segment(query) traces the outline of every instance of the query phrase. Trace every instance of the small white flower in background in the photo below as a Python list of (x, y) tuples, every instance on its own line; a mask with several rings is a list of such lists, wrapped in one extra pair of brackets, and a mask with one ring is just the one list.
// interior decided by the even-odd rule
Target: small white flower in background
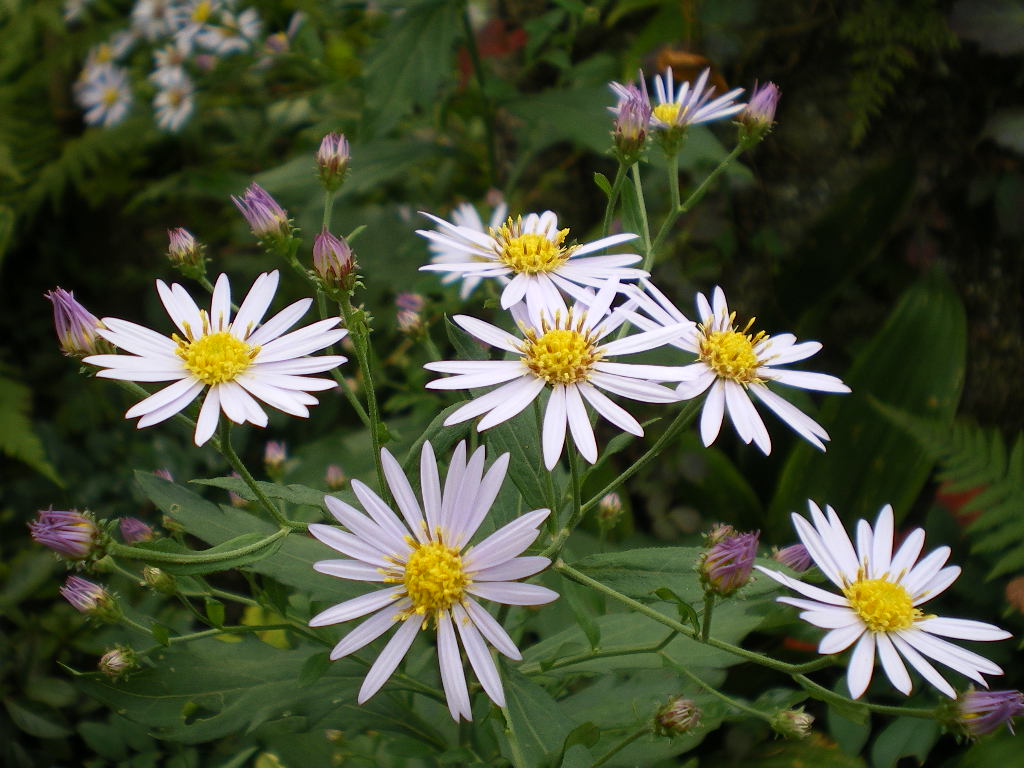
[(191, 116), (194, 110), (193, 83), (189, 77), (179, 70), (179, 74), (175, 77), (168, 76), (163, 78), (153, 103), (157, 125), (162, 130), (170, 132), (178, 132)]
[(132, 102), (132, 95), (126, 69), (108, 64), (102, 64), (83, 72), (84, 79), (75, 84), (74, 94), (76, 101), (85, 111), (84, 119), (87, 124), (108, 127), (115, 125), (126, 117)]
[(207, 25), (195, 35), (195, 44), (218, 56), (224, 56), (248, 51), (260, 33), (261, 21), (256, 10), (249, 8), (237, 14), (227, 10), (220, 11), (217, 25)]
[(232, 321), (230, 287), (227, 276), (222, 274), (216, 282), (209, 313), (199, 308), (181, 285), (156, 282), (161, 301), (182, 336), (175, 333), (169, 338), (132, 322), (106, 317), (96, 333), (130, 354), (94, 355), (83, 361), (102, 368), (97, 377), (146, 382), (175, 382), (129, 408), (125, 418), (140, 417), (139, 428), (162, 422), (180, 412), (208, 387), (197, 421), (195, 444), (202, 445), (215, 433), (221, 409), (232, 422), (266, 426), (268, 418), (256, 399), (293, 416), (308, 417), (308, 407), (319, 402), (308, 392), (336, 387), (334, 380), (302, 375), (327, 371), (346, 361), (344, 356), (305, 357), (342, 339), (348, 331), (335, 329), (341, 318), (328, 318), (291, 333), (285, 333), (308, 311), (313, 299), (298, 300), (261, 325), (278, 286), (279, 276), (277, 270), (259, 275)]
[(175, 18), (174, 25), (177, 30), (174, 40), (191, 52), (196, 36), (210, 27), (212, 15), (223, 7), (221, 0), (186, 0), (188, 1), (175, 7)]
[(147, 40), (151, 42), (173, 34), (177, 27), (177, 15), (172, 0), (137, 0), (131, 12), (132, 29)]
[(851, 390), (837, 377), (825, 374), (790, 370), (777, 367), (807, 358), (818, 352), (822, 345), (817, 342), (797, 343), (793, 334), (769, 336), (763, 332), (749, 333), (753, 319), (742, 329), (735, 325), (735, 312), (730, 312), (723, 290), (715, 287), (711, 304), (703, 293), (697, 296), (698, 323), (692, 323), (652, 284), (644, 282), (645, 294), (638, 290), (629, 294), (654, 322), (635, 315), (629, 319), (646, 329), (685, 322), (682, 333), (667, 343), (697, 355), (697, 361), (683, 368), (684, 376), (676, 390), (682, 399), (691, 399), (709, 391), (702, 410), (700, 430), (704, 445), (709, 446), (717, 439), (726, 410), (742, 441), (748, 444), (753, 442), (767, 455), (771, 449), (770, 436), (752, 401), (755, 396), (796, 432), (822, 451), (829, 436), (820, 425), (767, 386), (772, 383), (825, 392), (847, 393)]
[(526, 315), (516, 310), (523, 334), (521, 338), (478, 319), (462, 315), (453, 317), (455, 323), (481, 341), (516, 355), (518, 359), (469, 361), (463, 360), (433, 362), (424, 365), (428, 370), (458, 375), (426, 384), (429, 389), (473, 389), (501, 384), (497, 389), (477, 396), (451, 414), (445, 421), (446, 427), (484, 415), (477, 427), (479, 432), (513, 418), (531, 404), (547, 386), (551, 389), (543, 421), (543, 450), (545, 465), (549, 470), (557, 463), (563, 448), (567, 426), (580, 453), (590, 463), (596, 462), (598, 451), (585, 402), (612, 424), (634, 435), (643, 436), (642, 426), (627, 412), (609, 399), (601, 390), (642, 402), (666, 403), (680, 400), (673, 391), (651, 381), (678, 381), (685, 373), (685, 368), (611, 362), (610, 357), (633, 354), (659, 347), (682, 331), (681, 326), (670, 326), (601, 343), (627, 319), (621, 310), (609, 314), (609, 307), (620, 287), (611, 279), (587, 305), (579, 303), (568, 313)]
[(813, 525), (798, 514), (791, 515), (798, 535), (819, 569), (842, 592), (838, 595), (764, 567), (755, 566), (778, 582), (801, 594), (803, 598), (781, 597), (777, 600), (802, 609), (801, 618), (814, 625), (829, 630), (819, 643), (819, 654), (835, 654), (855, 645), (846, 674), (850, 696), (858, 699), (870, 684), (876, 652), (889, 681), (902, 693), (909, 694), (913, 685), (901, 657), (911, 664), (926, 680), (952, 699), (958, 694), (925, 657), (933, 659), (986, 687), (982, 674), (1002, 674), (1002, 669), (987, 659), (939, 637), (978, 641), (1006, 640), (1011, 634), (990, 624), (964, 619), (943, 618), (923, 613), (918, 606), (946, 590), (962, 572), (958, 566), (945, 566), (951, 548), (942, 546), (918, 561), (926, 537), (923, 528), (912, 531), (894, 554), (893, 549), (894, 521), (892, 508), (887, 504), (881, 511), (873, 528), (866, 520), (859, 520), (856, 527), (856, 550), (834, 510), (826, 506), (827, 518), (814, 502), (808, 502)]
[(127, 55), (135, 45), (138, 40), (138, 38), (134, 32), (130, 30), (120, 30), (112, 35), (107, 44), (111, 52), (113, 60), (119, 61)]
[(186, 77), (184, 65), (189, 55), (188, 47), (176, 40), (154, 51), (154, 68), (149, 77), (156, 85), (164, 87), (168, 84), (180, 81), (180, 79)]
[(461, 254), (461, 261), (447, 260), (420, 267), (422, 271), (446, 272), (465, 279), (497, 278), (507, 282), (501, 294), (501, 307), (506, 310), (525, 299), (532, 314), (545, 309), (551, 314), (567, 310), (562, 291), (577, 300), (586, 300), (589, 288), (598, 289), (609, 280), (631, 280), (647, 276), (645, 271), (627, 266), (642, 260), (637, 254), (619, 254), (582, 257), (637, 238), (635, 234), (616, 234), (587, 244), (565, 246), (568, 229), (559, 230), (556, 213), (547, 211), (541, 214), (532, 213), (525, 217), (509, 218), (500, 226), (483, 233), (472, 227), (453, 224), (430, 214), (423, 213), (440, 226), (438, 230), (416, 230), (419, 234), (453, 254)]
[(655, 76), (654, 84), (657, 103), (653, 108), (651, 119), (652, 126), (664, 129), (679, 128), (719, 120), (736, 114), (744, 110), (746, 105), (735, 103), (735, 99), (743, 92), (744, 88), (736, 88), (711, 101), (715, 88), (707, 85), (711, 69), (705, 69), (695, 83), (685, 82), (675, 89), (673, 81), (673, 72), (670, 65), (666, 70), (664, 76)]
[(309, 620), (310, 626), (326, 626), (373, 614), (350, 632), (334, 647), (329, 658), (336, 660), (361, 649), (395, 626), (399, 627), (371, 667), (357, 696), (360, 704), (372, 697), (395, 671), (420, 630), (435, 625), (441, 679), (452, 718), (473, 719), (458, 640), (484, 690), (497, 706), (506, 705), (501, 680), (485, 641), (514, 661), (522, 658), (512, 639), (476, 598), (512, 605), (537, 606), (556, 600), (558, 594), (542, 586), (515, 582), (540, 572), (550, 564), (548, 557), (519, 556), (534, 542), (549, 511), (543, 508), (520, 516), (473, 546), (469, 545), (499, 493), (508, 468), (509, 454), (500, 456), (485, 473), (485, 447), (480, 448), (467, 460), (466, 442), (459, 443), (452, 456), (442, 490), (436, 459), (430, 442), (423, 443), (420, 472), (422, 506), (398, 462), (385, 448), (380, 451), (386, 478), (404, 522), (367, 485), (353, 479), (350, 486), (367, 514), (333, 497), (325, 496), (326, 507), (349, 532), (319, 523), (308, 526), (311, 534), (328, 546), (352, 559), (316, 561), (316, 571), (345, 579), (390, 585), (331, 607)]
[(70, 25), (80, 20), (85, 13), (85, 9), (92, 3), (92, 0), (65, 0), (63, 11), (64, 22)]
[[(508, 205), (502, 202), (494, 207), (487, 227), (476, 209), (471, 203), (462, 203), (452, 210), (451, 215), (452, 221), (456, 227), (468, 229), (485, 236), (489, 230), (497, 230), (507, 218)], [(454, 247), (446, 241), (454, 235), (445, 235), (444, 230), (434, 230), (445, 238), (441, 240), (429, 239), (428, 247), (432, 253), (431, 264), (442, 264), (463, 263), (467, 261), (467, 248), (476, 248), (472, 242), (467, 241), (459, 247)], [(462, 299), (466, 299), (485, 278), (471, 274), (463, 275), (456, 271), (442, 276), (441, 283), (447, 285), (462, 279), (459, 294)], [(508, 278), (500, 278), (503, 283), (508, 283)]]

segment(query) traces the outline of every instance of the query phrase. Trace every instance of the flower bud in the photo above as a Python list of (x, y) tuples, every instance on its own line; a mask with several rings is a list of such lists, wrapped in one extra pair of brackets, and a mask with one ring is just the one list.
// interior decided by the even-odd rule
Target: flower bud
[(261, 240), (279, 240), (290, 236), (292, 228), (286, 211), (275, 201), (273, 197), (257, 184), (253, 183), (246, 189), (241, 198), (232, 196), (233, 201), (248, 223), (254, 235)]
[(169, 482), (174, 482), (173, 476), (169, 470), (165, 468), (161, 468), (153, 471), (154, 475), (163, 479)]
[(425, 302), (422, 296), (416, 293), (408, 292), (402, 292), (397, 295), (395, 301), (397, 309), (396, 315), (399, 328), (402, 332), (410, 336), (415, 335), (423, 328), (422, 310)]
[(803, 707), (777, 711), (771, 721), (771, 726), (776, 733), (787, 739), (804, 739), (810, 735), (812, 725), (815, 719), (812, 715), (805, 713)]
[(706, 590), (721, 596), (729, 596), (748, 582), (756, 556), (759, 532), (745, 533), (712, 532), (718, 538), (703, 555), (699, 567), (701, 580)]
[(174, 267), (187, 276), (199, 277), (205, 274), (205, 247), (196, 241), (191, 232), (183, 227), (179, 227), (167, 231), (169, 241), (167, 255), (169, 260)]
[(74, 298), (73, 293), (58, 287), (44, 294), (45, 298), (51, 301), (54, 313), (54, 322), (59, 342), (63, 353), (68, 356), (82, 357), (108, 351), (109, 345), (98, 335), (97, 329), (106, 328), (102, 323)]
[(122, 646), (117, 646), (103, 654), (98, 664), (98, 668), (102, 673), (115, 680), (119, 679), (138, 666), (135, 652), (130, 647)]
[(624, 164), (631, 164), (636, 161), (645, 146), (652, 109), (648, 95), (635, 85), (629, 84), (621, 87), (615, 86), (620, 97), (617, 106), (611, 109), (615, 114), (613, 138), (617, 155)]
[(332, 464), (327, 467), (325, 475), (325, 481), (328, 488), (333, 491), (341, 489), (344, 485), (346, 481), (346, 477), (341, 467), (335, 464)]
[(673, 699), (665, 706), (658, 710), (655, 716), (655, 730), (659, 735), (672, 736), (685, 733), (700, 726), (702, 713), (695, 701), (686, 698), (678, 697)]
[(144, 522), (135, 518), (128, 517), (122, 518), (119, 522), (119, 527), (122, 539), (127, 544), (132, 544), (149, 541), (154, 538), (154, 533), (152, 528)]
[(351, 249), (347, 242), (342, 238), (337, 237), (325, 230), (318, 234), (314, 240), (313, 249), (313, 263), (314, 269), (327, 286), (348, 290), (352, 289), (352, 278), (355, 268), (355, 260)]
[(153, 566), (145, 566), (142, 571), (143, 585), (147, 586), (160, 594), (171, 596), (177, 592), (177, 585), (174, 577), (161, 569)]
[(989, 691), (985, 690), (981, 691), (972, 688), (960, 695), (955, 704), (955, 723), (965, 736), (975, 738), (993, 732), (1005, 724), (1013, 734), (1013, 718), (1024, 715), (1024, 694), (1016, 690)]
[(597, 524), (602, 531), (607, 531), (615, 527), (622, 515), (623, 507), (621, 499), (618, 493), (611, 492), (602, 497), (598, 505), (597, 514)]
[(283, 467), (287, 459), (287, 451), (285, 443), (277, 441), (268, 441), (265, 446), (264, 459), (264, 465), (269, 473), (278, 473)]
[(316, 162), (318, 167), (320, 180), (326, 190), (335, 191), (341, 186), (347, 174), (350, 157), (349, 143), (343, 134), (332, 132), (323, 137), (321, 144), (316, 154)]
[(760, 86), (756, 86), (744, 111), (739, 115), (740, 129), (740, 141), (751, 145), (759, 141), (771, 131), (777, 106), (781, 95), (779, 88), (772, 81)]
[(78, 576), (71, 575), (59, 590), (63, 597), (77, 610), (88, 615), (110, 623), (116, 622), (122, 615), (116, 599), (103, 587)]
[[(230, 503), (233, 507), (240, 508), (246, 508), (249, 504), (248, 500), (234, 491), (229, 490), (228, 493)], [(231, 478), (241, 479), (240, 475), (236, 472), (231, 472)]]
[(803, 544), (794, 544), (783, 548), (775, 550), (772, 555), (773, 559), (797, 572), (803, 572), (809, 569), (813, 563), (809, 553)]
[(28, 524), (33, 539), (68, 559), (78, 561), (85, 560), (99, 552), (102, 535), (91, 516), (74, 511), (56, 511), (52, 509), (40, 510), (37, 519)]

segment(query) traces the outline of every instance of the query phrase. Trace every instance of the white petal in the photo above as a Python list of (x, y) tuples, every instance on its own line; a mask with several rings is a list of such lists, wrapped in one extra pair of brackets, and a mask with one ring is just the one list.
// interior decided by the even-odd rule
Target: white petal
[(498, 565), (480, 570), (467, 572), (472, 581), (512, 581), (532, 576), (548, 567), (550, 563), (550, 558), (538, 556), (528, 556), (526, 557), (516, 557)]
[(437, 617), (437, 643), (439, 664), (442, 683), (451, 715), (457, 722), (461, 716), (472, 721), (472, 716), (462, 661), (451, 620), (447, 611), (441, 611)]
[(472, 502), (470, 511), (461, 538), (461, 542), (465, 543), (472, 539), (497, 497), (505, 478), (510, 460), (510, 453), (504, 453), (496, 460), (481, 480), (476, 498)]
[(595, 439), (588, 415), (581, 396), (576, 386), (571, 385), (566, 388), (566, 399), (567, 419), (574, 442), (581, 454), (589, 463), (594, 464), (597, 459), (597, 448)]
[[(431, 381), (426, 384), (426, 389), (443, 390), (473, 389), (497, 385), (524, 376), (528, 371), (523, 364), (518, 361), (493, 361), (497, 364), (490, 370), (468, 374), (458, 375)], [(501, 365), (501, 363), (511, 363), (511, 365)]]
[(825, 374), (761, 367), (758, 372), (764, 377), (785, 385), (817, 391), (840, 393), (849, 393), (851, 389), (836, 377)]
[(501, 305), (503, 309), (507, 309), (512, 306), (520, 302), (526, 294), (532, 276), (525, 273), (519, 273), (506, 285), (501, 294)]
[(933, 617), (916, 621), (914, 626), (918, 629), (937, 635), (958, 639), (981, 641), (996, 641), (1011, 638), (1012, 634), (988, 623), (964, 619)]
[(147, 414), (170, 403), (187, 397), (189, 403), (205, 385), (200, 381), (189, 378), (180, 380), (156, 392), (133, 406), (126, 412), (125, 417), (130, 419)]
[(330, 370), (347, 361), (346, 356), (336, 355), (324, 355), (315, 357), (302, 357), (294, 359), (258, 364), (259, 371), (272, 373), (297, 375), (324, 372)]
[(422, 618), (415, 614), (405, 620), (381, 652), (368, 673), (361, 687), (356, 701), (361, 704), (370, 698), (381, 688), (397, 667), (408, 651), (419, 630)]
[(141, 429), (163, 421), (173, 416), (181, 411), (189, 405), (194, 399), (201, 389), (194, 392), (190, 389), (186, 393), (166, 404), (142, 416), (137, 424), (137, 428)]
[(404, 602), (411, 605), (410, 601), (406, 600), (384, 608), (374, 615), (367, 619), (351, 631), (335, 646), (329, 655), (332, 661), (339, 659), (362, 648), (382, 635), (396, 623), (396, 618), (404, 606), (400, 604)]
[(779, 337), (773, 337), (762, 351), (770, 366), (782, 365), (805, 359), (817, 353), (823, 347), (819, 342), (811, 341), (798, 344), (791, 343), (783, 347), (778, 341)]
[(378, 568), (389, 570), (393, 569), (395, 564), (385, 559), (384, 553), (372, 543), (363, 541), (356, 536), (333, 527), (321, 524), (310, 524), (309, 529), (310, 534), (329, 547), (343, 554)]
[[(631, 233), (621, 233), (614, 235), (608, 236), (581, 246), (574, 250), (572, 256), (573, 258), (617, 245), (626, 242), (637, 239), (639, 235)], [(627, 263), (634, 263), (641, 260), (640, 255), (632, 255), (632, 261)]]
[(892, 555), (894, 524), (893, 508), (887, 504), (881, 509), (873, 530), (873, 545), (870, 559), (872, 578), (879, 578), (890, 570)]
[(625, 363), (599, 362), (594, 364), (593, 369), (608, 374), (613, 374), (625, 377), (663, 382), (678, 381), (688, 378), (692, 375), (687, 366), (671, 366)]
[(251, 345), (262, 345), (277, 338), (295, 324), (306, 312), (312, 303), (313, 299), (307, 298), (295, 302), (282, 310), (248, 336), (247, 342)]
[(747, 389), (757, 397), (785, 423), (802, 437), (819, 449), (824, 451), (825, 447), (822, 441), (830, 439), (828, 433), (816, 422), (793, 405), (772, 391), (762, 384), (753, 384)]
[(892, 558), (890, 565), (890, 577), (901, 584), (906, 574), (916, 561), (923, 547), (925, 539), (925, 533), (923, 529), (919, 528), (908, 534), (899, 548)]
[(950, 698), (956, 698), (957, 694), (951, 685), (939, 674), (937, 670), (908, 643), (897, 635), (889, 635), (891, 640), (896, 648), (925, 679)]
[(873, 669), (875, 645), (874, 634), (870, 632), (865, 632), (854, 649), (847, 670), (847, 683), (850, 694), (853, 699), (858, 699), (866, 690), (871, 680)]
[(977, 654), (922, 631), (916, 627), (896, 633), (922, 653), (939, 662), (956, 670), (982, 684), (987, 684), (978, 672), (995, 675), (1002, 674), (1003, 670), (993, 662)]
[(394, 601), (400, 596), (400, 589), (386, 588), (353, 598), (331, 607), (313, 617), (309, 622), (309, 626), (314, 627), (325, 626), (340, 623), (369, 614), (376, 611)]
[(234, 380), (256, 397), (271, 406), (291, 415), (305, 418), (310, 414), (299, 395), (304, 393), (291, 392), (263, 383), (256, 377), (248, 373), (242, 373)]
[[(392, 553), (405, 554), (410, 550), (405, 538), (409, 532), (394, 513), (380, 498), (376, 493), (358, 479), (353, 479), (350, 484), (353, 491), (366, 511), (380, 529), (383, 535), (387, 537), (387, 542), (380, 542), (391, 548)], [(327, 496), (325, 502), (335, 501), (339, 504), (344, 503)]]
[(412, 488), (405, 474), (395, 458), (386, 448), (382, 448), (380, 453), (385, 476), (388, 484), (409, 529), (421, 543), (426, 541), (424, 517)]
[[(842, 589), (847, 582), (842, 571), (834, 559), (831, 551), (816, 529), (802, 517), (792, 512), (791, 518), (798, 536), (817, 566), (828, 579), (834, 584)], [(854, 578), (856, 574), (850, 574), (850, 579)]]
[(759, 565), (754, 565), (757, 569), (782, 584), (814, 600), (828, 604), (848, 607), (849, 604), (845, 597), (833, 594), (811, 584), (808, 584), (792, 578), (780, 572), (771, 570)]
[(499, 406), (494, 408), (480, 420), (477, 426), (477, 431), (483, 431), (515, 417), (534, 401), (544, 387), (546, 383), (543, 379), (528, 377), (523, 377), (506, 386), (514, 387), (506, 395), (506, 400)]
[(318, 561), (313, 564), (314, 570), (321, 573), (349, 580), (371, 582), (383, 582), (386, 577), (380, 568), (358, 561), (342, 559), (328, 560)]
[(507, 633), (489, 613), (472, 598), (466, 598), (463, 604), (469, 616), (486, 640), (500, 652), (509, 658), (518, 661), (522, 659), (521, 654)]
[(476, 571), (497, 566), (518, 555), (534, 541), (539, 532), (538, 527), (550, 514), (549, 510), (541, 509), (525, 514), (508, 523), (468, 550), (463, 556), (464, 567), (468, 571)]
[(519, 339), (495, 326), (472, 317), (464, 315), (457, 315), (452, 318), (455, 323), (473, 336), (488, 344), (510, 352), (520, 352), (519, 345)]
[(464, 440), (459, 442), (449, 461), (449, 465), (445, 479), (438, 522), (438, 526), (443, 530), (447, 529), (454, 513), (456, 498), (461, 486), (462, 477), (466, 468), (466, 461), (467, 445)]
[(719, 433), (725, 409), (725, 390), (723, 381), (719, 380), (711, 388), (704, 403), (701, 416), (700, 427), (702, 441), (706, 448), (713, 444)]
[(961, 573), (961, 568), (958, 566), (947, 566), (941, 570), (922, 588), (917, 591), (911, 593), (913, 604), (917, 605), (931, 599), (944, 591), (953, 583), (954, 583)]
[(409, 546), (404, 540), (406, 533), (399, 535), (393, 530), (380, 525), (375, 519), (371, 519), (343, 501), (331, 496), (325, 496), (324, 501), (331, 514), (361, 541), (368, 546), (386, 556), (401, 557), (408, 554)]
[[(473, 419), (480, 415), (493, 410), (500, 410), (505, 403), (514, 395), (522, 395), (525, 390), (536, 389), (537, 393), (544, 387), (544, 381), (530, 376), (523, 376), (492, 391), (474, 398), (448, 416), (444, 422), (444, 426), (449, 426)], [(540, 387), (536, 388), (539, 382)]]
[(430, 441), (425, 441), (421, 450), (420, 469), (421, 489), (426, 519), (429, 528), (432, 532), (440, 523), (441, 499), (441, 491), (436, 460)]
[(887, 633), (877, 633), (875, 639), (879, 657), (886, 675), (895, 688), (905, 695), (909, 695), (912, 685), (909, 675)]
[(912, 595), (916, 595), (927, 586), (949, 558), (951, 551), (948, 546), (943, 546), (936, 549), (914, 566), (911, 570), (900, 582), (905, 589)]
[(194, 441), (197, 446), (205, 444), (213, 435), (217, 428), (220, 412), (220, 400), (217, 388), (213, 387), (208, 392), (205, 398), (198, 418)]
[(256, 363), (272, 362), (297, 358), (320, 350), (338, 341), (347, 334), (347, 330), (335, 328), (341, 320), (338, 318), (328, 318), (289, 333), (263, 344), (255, 359)]
[(658, 384), (595, 371), (589, 376), (589, 382), (595, 386), (612, 393), (638, 401), (652, 403), (672, 403), (677, 402), (681, 399), (675, 392)]
[(840, 652), (848, 648), (860, 637), (865, 633), (865, 628), (859, 620), (854, 623), (838, 627), (825, 634), (819, 642), (818, 652), (822, 654), (832, 654)]
[(494, 662), (479, 632), (474, 624), (461, 606), (456, 604), (453, 608), (453, 619), (471, 665), (484, 690), (494, 703), (501, 707), (505, 705), (505, 700), (501, 680)]
[(452, 508), (452, 512), (446, 523), (447, 540), (449, 545), (461, 549), (463, 543), (467, 541), (466, 529), (475, 511), (473, 506), (481, 485), (483, 470), (486, 459), (486, 446), (480, 446), (471, 456), (462, 475)]
[(226, 274), (221, 273), (215, 284), (211, 302), (210, 320), (213, 332), (220, 332), (229, 325), (231, 313), (231, 301), (230, 284)]
[(482, 598), (509, 605), (520, 605), (529, 606), (546, 604), (555, 600), (559, 597), (558, 593), (540, 585), (526, 584), (515, 582), (484, 582), (473, 584), (467, 588), (468, 592)]
[(566, 404), (566, 386), (557, 384), (553, 388), (545, 410), (542, 432), (543, 458), (545, 466), (550, 470), (557, 463), (563, 449), (567, 425)]
[[(838, 629), (860, 623), (857, 615), (848, 609), (842, 608), (831, 608), (827, 606), (821, 606), (824, 610), (803, 611), (800, 615), (801, 619), (820, 628), (829, 629)], [(780, 598), (777, 601), (791, 604), (792, 599)]]
[(629, 413), (612, 401), (595, 387), (586, 382), (580, 382), (577, 386), (580, 393), (601, 416), (624, 431), (637, 436), (643, 436), (644, 432), (642, 426)]
[(237, 338), (245, 340), (250, 332), (254, 330), (263, 318), (277, 290), (279, 279), (279, 272), (275, 270), (269, 273), (263, 273), (256, 279), (242, 303), (232, 325), (231, 332)]

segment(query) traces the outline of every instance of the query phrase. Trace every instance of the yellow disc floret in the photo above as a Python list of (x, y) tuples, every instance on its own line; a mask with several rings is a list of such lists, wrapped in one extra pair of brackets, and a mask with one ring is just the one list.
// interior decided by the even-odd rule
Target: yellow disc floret
[(577, 330), (556, 328), (548, 330), (538, 337), (532, 333), (528, 332), (524, 351), (525, 355), (522, 359), (534, 375), (552, 384), (571, 384), (587, 379), (593, 364), (599, 360), (601, 356), (590, 337)]
[(844, 588), (844, 593), (852, 608), (863, 621), (869, 630), (875, 632), (892, 632), (906, 629), (913, 625), (914, 621), (922, 617), (922, 613), (914, 607), (911, 597), (903, 586), (884, 579), (861, 579)]
[(660, 104), (653, 108), (653, 113), (654, 117), (663, 122), (669, 124), (674, 124), (680, 111), (680, 105), (675, 101)]
[(192, 21), (201, 24), (206, 22), (209, 18), (212, 12), (212, 3), (207, 0), (202, 0), (202, 2), (197, 3), (194, 8), (191, 15)]
[(118, 89), (111, 87), (107, 87), (102, 94), (102, 104), (107, 107), (113, 106), (118, 100), (120, 95)]
[(238, 339), (227, 330), (203, 336), (190, 342), (174, 335), (174, 339), (178, 345), (176, 353), (183, 360), (186, 367), (194, 376), (207, 385), (214, 385), (233, 380), (248, 368), (259, 351), (259, 346), (251, 346)]
[(757, 370), (765, 361), (761, 360), (754, 347), (767, 338), (763, 331), (753, 334), (746, 333), (754, 322), (753, 318), (741, 332), (732, 327), (728, 330), (705, 330), (699, 339), (698, 348), (699, 359), (707, 365), (717, 376), (746, 384), (758, 381)]
[(542, 233), (522, 233), (522, 221), (521, 217), (514, 220), (510, 217), (500, 228), (491, 230), (491, 234), (496, 242), (496, 253), (500, 261), (517, 273), (536, 274), (550, 272), (568, 260), (573, 249), (564, 247), (563, 243), (569, 231), (565, 229), (558, 231), (552, 239)]
[(402, 580), (409, 598), (412, 602), (411, 612), (426, 616), (433, 616), (450, 608), (461, 601), (469, 581), (463, 569), (462, 559), (458, 550), (439, 541), (431, 541), (425, 544), (413, 543), (413, 550), (406, 563)]

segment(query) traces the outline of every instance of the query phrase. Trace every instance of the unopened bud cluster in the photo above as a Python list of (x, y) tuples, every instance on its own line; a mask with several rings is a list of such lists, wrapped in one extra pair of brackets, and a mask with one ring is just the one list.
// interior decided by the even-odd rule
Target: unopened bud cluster
[(745, 109), (739, 116), (739, 138), (740, 142), (749, 146), (755, 144), (764, 138), (771, 130), (774, 124), (774, 117), (781, 94), (780, 90), (772, 81), (759, 86), (756, 86)]
[(716, 526), (707, 537), (708, 549), (702, 554), (699, 566), (700, 579), (706, 591), (722, 596), (731, 595), (749, 581), (757, 551), (759, 532), (738, 533), (730, 526)]
[(115, 597), (103, 587), (76, 575), (71, 575), (60, 589), (61, 595), (78, 611), (90, 617), (109, 623), (117, 622), (121, 617), (122, 613)]
[(622, 516), (623, 508), (621, 498), (618, 493), (611, 492), (602, 497), (598, 505), (596, 517), (599, 529), (605, 532), (609, 531), (617, 525)]
[(424, 327), (422, 312), (425, 305), (425, 300), (420, 294), (409, 292), (402, 292), (397, 295), (395, 300), (396, 310), (396, 318), (399, 329), (402, 333), (412, 336), (417, 335)]

